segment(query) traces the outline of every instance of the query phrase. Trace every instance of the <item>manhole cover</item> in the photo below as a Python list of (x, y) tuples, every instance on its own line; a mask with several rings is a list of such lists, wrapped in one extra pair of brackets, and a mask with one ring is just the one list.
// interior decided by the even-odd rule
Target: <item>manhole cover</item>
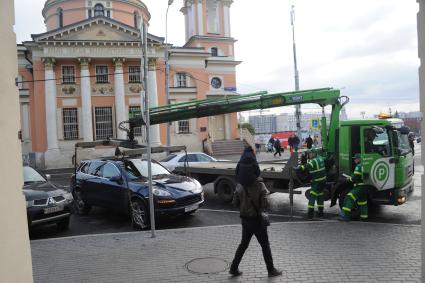
[(207, 258), (200, 258), (194, 259), (188, 262), (185, 266), (188, 271), (192, 273), (201, 274), (212, 274), (221, 272), (225, 271), (228, 267), (228, 263), (224, 260), (219, 258), (209, 257), (205, 257)]

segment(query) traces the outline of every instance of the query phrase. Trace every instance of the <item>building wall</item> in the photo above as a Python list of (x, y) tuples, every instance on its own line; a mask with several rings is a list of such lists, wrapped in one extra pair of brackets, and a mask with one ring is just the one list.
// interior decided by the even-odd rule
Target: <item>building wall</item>
[(16, 37), (13, 31), (14, 19), (14, 6), (12, 0), (5, 0), (0, 2), (0, 36), (3, 42), (0, 46), (0, 60), (2, 63), (0, 67), (0, 88), (2, 91), (0, 97), (0, 128), (2, 135), (0, 142), (1, 157), (0, 162), (0, 171), (7, 174), (7, 178), (2, 178), (2, 196), (0, 200), (0, 216), (1, 230), (0, 253), (0, 276), (2, 282), (15, 282), (22, 283), (33, 282), (31, 256), (27, 223), (25, 198), (22, 192), (23, 181), (22, 170), (21, 145), (18, 139), (18, 132), (20, 128), (19, 101), (18, 90), (14, 83), (15, 78), (18, 74), (18, 65), (16, 49)]
[[(416, 0), (419, 4), (419, 11), (417, 15), (418, 35), (418, 53), (421, 63), (419, 69), (420, 97), (420, 109), (422, 113), (425, 113), (425, 0)], [(421, 239), (422, 243), (421, 247), (422, 251), (422, 282), (425, 282), (425, 223), (422, 221), (422, 235)], [(421, 213), (422, 219), (425, 219), (425, 205), (421, 205)], [(423, 119), (421, 123), (422, 133), (425, 133), (425, 123)], [(425, 176), (423, 173), (421, 181), (422, 187), (425, 183)], [(421, 157), (422, 164), (425, 164), (425, 156), (424, 153)], [(421, 149), (423, 153), (425, 149), (424, 142), (421, 142)], [(422, 204), (425, 204), (425, 194), (422, 194)]]

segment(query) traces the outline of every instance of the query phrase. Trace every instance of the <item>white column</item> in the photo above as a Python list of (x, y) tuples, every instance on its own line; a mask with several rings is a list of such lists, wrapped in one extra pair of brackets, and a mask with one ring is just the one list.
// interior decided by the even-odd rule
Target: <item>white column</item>
[(225, 136), (225, 140), (227, 140), (231, 139), (231, 117), (230, 115), (232, 114), (225, 114), (224, 116), (225, 122), (224, 120), (225, 126), (225, 133), (224, 131)]
[(197, 8), (198, 18), (198, 35), (204, 35), (203, 20), (204, 19), (203, 12), (203, 0), (198, 0)]
[[(149, 59), (149, 63), (148, 78), (147, 87), (149, 98), (149, 106), (150, 108), (159, 106), (158, 105), (157, 80), (156, 79), (156, 59)], [(157, 146), (161, 145), (160, 134), (160, 126), (158, 125), (151, 125), (150, 128), (150, 135), (151, 145), (153, 146)]]
[(30, 139), (30, 135), (29, 118), (29, 104), (27, 103), (23, 103), (22, 106), (22, 139), (25, 141)]
[(45, 65), (45, 103), (46, 119), (47, 141), (47, 151), (54, 150), (58, 150), (57, 126), (56, 113), (57, 109), (56, 92), (56, 85), (55, 74), (53, 68), (56, 59), (50, 58), (44, 58), (43, 61)]
[(93, 141), (92, 113), (91, 92), (90, 73), (89, 68), (90, 58), (79, 58), (81, 66), (81, 92), (82, 114), (82, 120), (79, 125), (82, 125), (82, 132), (84, 141), (87, 142)]
[(118, 128), (119, 123), (126, 120), (125, 101), (125, 89), (124, 84), (123, 65), (124, 59), (115, 58), (113, 59), (115, 66), (114, 82), (115, 84), (115, 101), (116, 123), (116, 130), (118, 139), (127, 139), (126, 132), (122, 131)]
[(231, 36), (230, 27), (230, 8), (231, 2), (229, 1), (223, 1), (223, 6), (224, 10), (223, 15), (224, 13), (224, 35), (225, 37), (229, 37)]

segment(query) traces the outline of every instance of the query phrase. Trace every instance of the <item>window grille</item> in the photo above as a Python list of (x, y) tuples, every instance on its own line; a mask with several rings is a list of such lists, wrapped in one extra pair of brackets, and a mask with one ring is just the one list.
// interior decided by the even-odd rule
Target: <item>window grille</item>
[(189, 134), (190, 132), (190, 127), (189, 120), (181, 120), (183, 121), (178, 121), (178, 133), (181, 134)]
[(91, 18), (92, 18), (92, 10), (90, 9), (88, 9), (88, 17)]
[[(141, 116), (141, 107), (139, 106), (129, 106), (129, 118), (134, 118), (139, 116), (140, 114)], [(142, 127), (135, 127), (134, 130), (134, 135), (137, 136), (142, 136)]]
[(96, 139), (99, 140), (113, 137), (113, 132), (112, 111), (112, 107), (95, 107), (95, 111), (96, 131)]
[(108, 83), (108, 66), (104, 65), (100, 65), (96, 66), (96, 83)]
[(187, 77), (185, 73), (178, 73), (176, 74), (177, 82), (177, 87), (187, 87)]
[(75, 70), (74, 66), (62, 66), (62, 83), (65, 84), (75, 84)]
[(78, 112), (76, 108), (64, 108), (63, 111), (63, 132), (64, 140), (76, 140), (79, 138), (78, 135)]
[(107, 12), (107, 17), (110, 18), (111, 16), (110, 10), (105, 11)]
[(211, 56), (216, 57), (218, 56), (218, 49), (216, 47), (212, 47), (214, 48), (211, 48)]
[(103, 5), (99, 4), (96, 4), (94, 8), (94, 15), (95, 17), (100, 16), (104, 16), (104, 9)]
[(129, 66), (129, 83), (140, 83), (140, 66)]

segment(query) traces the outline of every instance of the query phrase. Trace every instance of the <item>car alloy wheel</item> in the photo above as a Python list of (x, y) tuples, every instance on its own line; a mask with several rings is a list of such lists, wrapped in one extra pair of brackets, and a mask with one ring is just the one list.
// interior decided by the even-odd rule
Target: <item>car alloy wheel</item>
[(90, 212), (91, 206), (86, 203), (85, 202), (83, 199), (82, 194), (80, 190), (75, 190), (73, 197), (74, 197), (74, 203), (77, 213), (83, 215), (81, 214), (86, 214)]
[(141, 201), (136, 199), (131, 201), (131, 212), (132, 224), (133, 228), (142, 230), (148, 228), (148, 222), (146, 209), (144, 205)]

